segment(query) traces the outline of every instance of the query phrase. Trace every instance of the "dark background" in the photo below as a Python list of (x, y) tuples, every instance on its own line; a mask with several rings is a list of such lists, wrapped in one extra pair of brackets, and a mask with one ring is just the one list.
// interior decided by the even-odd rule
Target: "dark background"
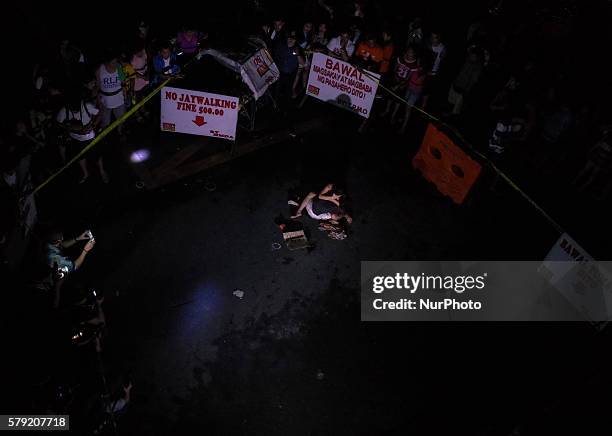
[[(313, 102), (305, 114), (334, 120), (328, 127), (218, 168), (205, 174), (216, 181), (217, 192), (205, 193), (201, 176), (150, 193), (128, 196), (117, 190), (94, 196), (61, 197), (51, 216), (75, 234), (85, 226), (94, 228), (98, 244), (80, 280), (105, 292), (110, 331), (104, 354), (109, 378), (115, 382), (128, 370), (134, 379), (133, 405), (121, 423), (121, 434), (420, 434), (527, 435), (560, 434), (609, 434), (610, 333), (581, 324), (479, 324), (419, 325), (403, 323), (367, 324), (359, 322), (359, 260), (461, 259), (541, 260), (559, 235), (522, 197), (504, 185), (494, 193), (482, 186), (469, 204), (457, 208), (410, 169), (410, 156), (417, 150), (425, 123), (417, 119), (406, 138), (388, 132), (357, 136), (358, 119)], [(220, 44), (232, 45), (231, 36), (251, 24), (257, 8), (243, 2), (183, 4), (40, 4), (24, 1), (4, 8), (2, 34), (14, 67), (3, 72), (7, 100), (26, 108), (21, 91), (31, 88), (30, 67), (38, 55), (49, 54), (66, 34), (93, 60), (109, 44), (118, 46), (143, 15), (154, 31), (171, 36), (184, 21), (201, 23)], [(354, 233), (344, 243), (328, 240), (309, 223), (316, 249), (311, 252), (270, 252), (269, 245), (280, 237), (273, 218), (286, 211), (286, 190), (320, 184), (331, 177), (342, 180), (351, 194), (355, 213)], [(546, 52), (545, 42), (533, 40), (533, 56), (550, 56), (556, 68), (570, 70), (585, 80), (570, 82), (566, 91), (583, 94), (604, 107), (610, 83), (605, 54), (609, 39), (607, 2), (580, 2), (572, 38)], [(605, 206), (568, 191), (556, 179), (546, 180), (519, 171), (520, 185), (596, 257), (607, 258), (610, 237)], [(28, 331), (16, 352), (18, 364), (5, 374), (12, 382), (6, 410), (14, 413), (30, 409), (39, 368), (62, 366), (55, 351), (36, 334), (48, 327), (26, 315), (20, 298), (7, 297), (11, 332)], [(379, 8), (401, 29), (402, 20), (419, 14), (445, 31), (450, 50), (456, 47), (454, 64), (460, 63), (467, 25), (482, 13), (485, 2), (432, 2), (399, 6), (380, 1)], [(513, 2), (506, 26), (533, 25), (533, 13), (543, 2)], [(296, 6), (280, 2), (289, 20), (303, 21)], [(230, 294), (237, 287), (248, 295), (241, 302)], [(114, 17), (111, 26), (102, 17)]]

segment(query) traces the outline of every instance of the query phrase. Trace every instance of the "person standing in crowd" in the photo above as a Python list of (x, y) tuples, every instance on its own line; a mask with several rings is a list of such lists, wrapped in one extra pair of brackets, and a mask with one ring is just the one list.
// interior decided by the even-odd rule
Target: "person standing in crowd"
[(610, 175), (612, 171), (612, 143), (611, 132), (606, 128), (603, 133), (603, 135), (589, 151), (587, 157), (587, 162), (574, 180), (573, 183), (578, 189), (582, 191), (588, 188), (601, 178), (605, 179), (605, 184), (602, 192), (601, 197), (605, 198), (609, 192), (611, 186)]
[(433, 31), (430, 35), (430, 37), (426, 48), (429, 52), (431, 57), (431, 68), (429, 74), (432, 76), (437, 76), (440, 70), (442, 64), (446, 56), (446, 48), (445, 44), (443, 44), (440, 32)]
[[(99, 88), (98, 99), (98, 107), (100, 111), (100, 128), (103, 129), (110, 125), (113, 114), (116, 120), (123, 116), (126, 111), (124, 82), (126, 78), (123, 69), (116, 56), (112, 55), (108, 55), (106, 61), (97, 69), (96, 76)], [(121, 126), (117, 129), (121, 132)]]
[(158, 54), (153, 59), (153, 68), (155, 73), (153, 83), (157, 84), (162, 81), (172, 77), (177, 76), (180, 72), (180, 68), (177, 62), (176, 56), (173, 52), (169, 44), (165, 44), (161, 46)]
[(364, 41), (360, 43), (355, 52), (355, 57), (360, 66), (373, 72), (379, 72), (381, 63), (382, 63), (384, 54), (381, 46), (377, 44), (375, 35), (371, 33), (366, 36)]
[[(134, 87), (134, 99), (135, 103), (139, 102), (145, 96), (147, 87), (149, 85), (148, 62), (148, 57), (144, 46), (141, 46), (132, 54), (130, 63), (135, 72)], [(143, 113), (146, 117), (146, 111), (144, 107), (136, 113), (136, 116), (139, 121), (143, 121)]]
[(489, 149), (496, 154), (501, 154), (505, 152), (508, 146), (512, 148), (528, 139), (535, 122), (535, 108), (521, 91), (521, 85), (515, 76), (511, 76), (506, 84), (497, 94), (492, 101), (489, 107), (495, 123), (495, 128), (489, 140)]
[[(95, 130), (100, 120), (99, 115), (99, 111), (92, 103), (84, 102), (80, 95), (75, 94), (70, 97), (66, 106), (59, 111), (56, 117), (56, 121), (63, 127), (68, 137), (67, 146), (61, 145), (60, 149), (65, 161), (66, 150), (68, 149), (71, 155), (75, 155), (88, 145), (95, 137)], [(104, 167), (102, 154), (97, 150), (92, 150), (87, 156), (96, 160), (103, 182), (108, 183), (109, 179)], [(82, 177), (79, 183), (84, 183), (89, 178), (89, 173), (86, 156), (78, 161), (82, 172)]]
[(284, 43), (280, 43), (275, 46), (274, 55), (274, 60), (279, 70), (280, 74), (277, 86), (277, 100), (282, 107), (286, 107), (290, 97), (294, 97), (296, 84), (299, 72), (305, 61), (301, 50), (297, 42), (297, 32), (291, 31), (287, 36)]
[(135, 70), (132, 66), (130, 61), (131, 59), (131, 55), (121, 54), (120, 67), (123, 74), (122, 82), (123, 84), (125, 100), (125, 105), (126, 109), (130, 108), (131, 106), (135, 104), (134, 91), (135, 82), (136, 74)]
[(408, 30), (408, 35), (406, 43), (406, 46), (412, 46), (419, 47), (422, 45), (423, 41), (422, 18), (418, 17), (413, 20), (413, 21), (409, 23)]
[(181, 55), (182, 64), (186, 63), (190, 59), (198, 53), (200, 49), (201, 42), (207, 38), (208, 34), (189, 28), (185, 28), (177, 34), (175, 44), (176, 48)]
[(483, 58), (483, 52), (476, 48), (470, 50), (466, 59), (459, 73), (453, 82), (449, 90), (448, 101), (452, 106), (451, 115), (459, 115), (463, 110), (465, 99), (482, 75), (484, 69)]
[(313, 56), (305, 52), (311, 48), (313, 39), (313, 26), (312, 22), (308, 21), (303, 24), (302, 30), (298, 35), (298, 45), (302, 51), (302, 55), (300, 59), (300, 67), (293, 88), (293, 98), (297, 97), (298, 93), (307, 86), (309, 72), (310, 70), (310, 61)]
[(355, 47), (353, 43), (350, 39), (348, 30), (342, 30), (338, 36), (331, 39), (327, 46), (328, 51), (329, 50), (330, 54), (343, 60), (348, 61), (351, 57), (355, 51)]
[(430, 96), (436, 92), (439, 84), (439, 76), (440, 70), (446, 56), (446, 47), (442, 42), (440, 32), (435, 31), (430, 34), (429, 40), (426, 45), (426, 51), (428, 70), (428, 75), (423, 92), (423, 102), (422, 104), (424, 108), (428, 106)]
[(272, 26), (265, 24), (262, 27), (262, 36), (268, 47), (273, 53), (275, 47), (279, 42), (284, 43), (286, 36), (285, 27), (285, 23), (284, 19), (278, 17), (273, 21)]
[(68, 39), (65, 39), (61, 41), (59, 48), (59, 61), (57, 64), (61, 69), (60, 73), (61, 77), (70, 83), (73, 81), (78, 80), (79, 67), (85, 63), (85, 58), (82, 52)]
[(355, 47), (358, 45), (361, 40), (362, 36), (362, 30), (364, 26), (363, 23), (363, 19), (358, 17), (354, 17), (349, 27), (349, 36), (351, 41)]
[(366, 2), (362, 0), (358, 0), (353, 2), (353, 11), (352, 15), (361, 19), (365, 19), (366, 15)]
[(309, 49), (313, 39), (313, 26), (312, 22), (308, 21), (303, 24), (302, 29), (298, 35), (298, 45), (304, 50)]
[(394, 45), (392, 33), (390, 29), (386, 29), (382, 31), (382, 39), (383, 43), (382, 47), (383, 53), (382, 57), (382, 61), (380, 65), (380, 71), (381, 75), (385, 76), (389, 71), (394, 52), (395, 47)]
[(327, 44), (329, 43), (329, 39), (327, 33), (327, 23), (320, 23), (317, 28), (317, 32), (315, 32), (312, 38), (312, 44), (313, 49), (318, 50), (322, 48), (326, 48)]
[(402, 124), (399, 133), (404, 134), (406, 130), (407, 124), (411, 116), (413, 107), (420, 103), (427, 76), (427, 72), (421, 63), (418, 61), (416, 67), (412, 69), (407, 80), (406, 91), (404, 98), (405, 102), (405, 111)]
[[(402, 57), (398, 57), (395, 62), (393, 78), (391, 84), (391, 90), (401, 95), (405, 93), (408, 87), (410, 77), (412, 74), (420, 69), (420, 60), (414, 47), (409, 46), (405, 51)], [(395, 123), (397, 113), (400, 107), (400, 103), (389, 99), (385, 110), (381, 115), (383, 118), (387, 116), (391, 110), (392, 105), (394, 105), (391, 118), (391, 124)]]
[(146, 48), (150, 40), (149, 26), (146, 21), (142, 20), (140, 20), (137, 25), (136, 36), (136, 37), (142, 45)]

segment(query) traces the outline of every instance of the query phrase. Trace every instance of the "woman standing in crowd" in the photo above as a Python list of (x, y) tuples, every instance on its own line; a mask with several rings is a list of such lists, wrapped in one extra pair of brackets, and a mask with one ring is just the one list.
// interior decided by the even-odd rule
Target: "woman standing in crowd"
[[(135, 72), (134, 87), (134, 100), (137, 104), (146, 95), (146, 91), (149, 84), (148, 63), (148, 57), (144, 45), (135, 50), (131, 57), (130, 63)], [(135, 114), (140, 123), (144, 120), (142, 116), (147, 114), (146, 110), (144, 107)]]

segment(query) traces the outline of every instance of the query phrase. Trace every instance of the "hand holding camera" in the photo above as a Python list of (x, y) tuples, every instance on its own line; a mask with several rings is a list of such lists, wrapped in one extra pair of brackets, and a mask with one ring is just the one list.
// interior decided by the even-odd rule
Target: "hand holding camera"
[(91, 240), (93, 239), (93, 235), (91, 231), (92, 230), (87, 230), (84, 232), (75, 239), (78, 240)]
[(95, 240), (94, 239), (90, 239), (85, 245), (84, 249), (82, 249), (86, 252), (88, 252), (92, 250), (95, 244)]

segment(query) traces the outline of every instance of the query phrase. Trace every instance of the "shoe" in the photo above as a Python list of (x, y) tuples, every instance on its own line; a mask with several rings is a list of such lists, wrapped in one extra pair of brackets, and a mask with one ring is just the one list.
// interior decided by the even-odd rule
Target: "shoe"
[(103, 183), (108, 184), (109, 184), (110, 181), (108, 176), (106, 172), (102, 172), (101, 175), (101, 176)]
[(89, 176), (84, 176), (79, 180), (78, 184), (83, 184), (87, 181)]

